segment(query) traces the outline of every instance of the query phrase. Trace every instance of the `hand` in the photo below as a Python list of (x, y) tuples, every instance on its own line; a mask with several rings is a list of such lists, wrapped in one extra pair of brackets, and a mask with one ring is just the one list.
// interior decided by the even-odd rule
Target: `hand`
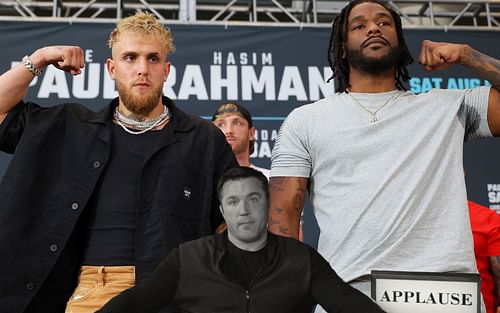
[(58, 69), (71, 73), (73, 75), (81, 74), (81, 70), (84, 66), (84, 54), (83, 49), (77, 46), (51, 46), (49, 47), (41, 48), (33, 53), (30, 57), (32, 61), (37, 67), (42, 68), (50, 64), (54, 65)]
[(424, 40), (422, 43), (421, 50), (419, 56), (419, 63), (425, 66), (426, 71), (439, 70), (446, 69), (452, 66), (452, 65), (462, 63), (462, 60), (467, 53), (470, 48), (468, 45), (448, 43), (442, 42), (435, 42), (428, 40)]
[(496, 312), (496, 313), (500, 313), (500, 307), (497, 307)]

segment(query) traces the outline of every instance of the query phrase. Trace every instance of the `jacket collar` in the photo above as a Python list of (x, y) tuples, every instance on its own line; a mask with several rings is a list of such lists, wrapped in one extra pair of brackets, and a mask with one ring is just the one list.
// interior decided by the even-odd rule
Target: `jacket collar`
[[(224, 254), (227, 249), (227, 245), (229, 242), (227, 231), (226, 229), (223, 233), (218, 234), (214, 235), (216, 244), (216, 249), (218, 254)], [(268, 231), (267, 234), (267, 240), (266, 245), (262, 248), (266, 250), (266, 247), (270, 247), (272, 251), (276, 246), (277, 242), (276, 235), (273, 234)]]

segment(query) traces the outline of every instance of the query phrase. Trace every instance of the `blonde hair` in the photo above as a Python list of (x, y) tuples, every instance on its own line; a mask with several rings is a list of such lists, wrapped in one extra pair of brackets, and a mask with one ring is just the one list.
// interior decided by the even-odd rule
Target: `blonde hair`
[(122, 34), (126, 32), (130, 32), (157, 39), (162, 41), (167, 51), (167, 54), (175, 51), (172, 34), (168, 27), (164, 27), (156, 18), (153, 14), (146, 12), (137, 12), (135, 15), (129, 16), (119, 21), (116, 26), (112, 31), (109, 38), (108, 43), (109, 48), (112, 49), (114, 45)]

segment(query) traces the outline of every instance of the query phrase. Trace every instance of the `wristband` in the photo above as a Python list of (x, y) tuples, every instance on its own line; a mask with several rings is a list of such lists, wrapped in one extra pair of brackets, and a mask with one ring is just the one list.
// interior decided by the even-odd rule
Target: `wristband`
[(30, 59), (28, 55), (26, 55), (22, 58), (22, 62), (27, 69), (35, 76), (39, 76), (42, 74), (42, 70), (35, 66)]

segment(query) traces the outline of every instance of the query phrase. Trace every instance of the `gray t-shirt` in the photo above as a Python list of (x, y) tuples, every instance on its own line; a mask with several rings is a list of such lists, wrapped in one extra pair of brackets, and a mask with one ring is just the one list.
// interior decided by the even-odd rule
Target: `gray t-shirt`
[(282, 126), (272, 154), (271, 177), (281, 176), (306, 177), (310, 178), (310, 196), (320, 231), (318, 250), (326, 258), (341, 277), (348, 282), (377, 270), (429, 271), (436, 272), (476, 272), (472, 238), (467, 207), (463, 165), (463, 141), (468, 139), (491, 136), (487, 121), (488, 86), (470, 90), (434, 90), (417, 96), (410, 92), (396, 91), (396, 97), (377, 113), (378, 122), (371, 122), (372, 116), (350, 97), (353, 96), (370, 111), (374, 111), (390, 97), (395, 96), (393, 92), (372, 94), (352, 93), (337, 93), (314, 103), (297, 108), (291, 112)]

